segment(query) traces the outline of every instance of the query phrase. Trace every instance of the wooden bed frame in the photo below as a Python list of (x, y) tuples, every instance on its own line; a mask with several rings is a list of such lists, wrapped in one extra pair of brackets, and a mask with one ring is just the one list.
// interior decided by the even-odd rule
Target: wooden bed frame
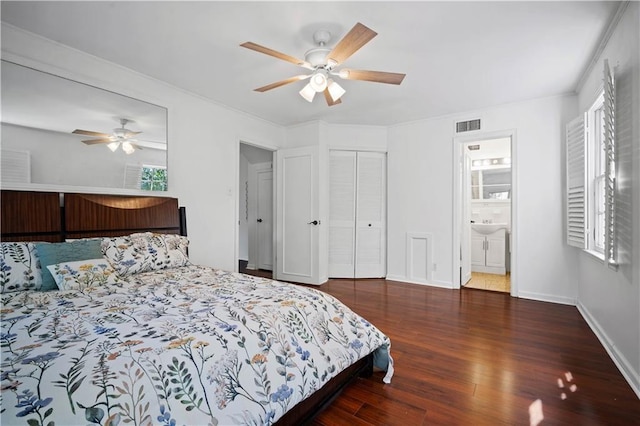
[[(186, 235), (186, 212), (184, 207), (179, 207), (177, 198), (48, 192), (1, 190), (1, 241), (38, 241), (61, 242), (67, 239), (126, 235), (137, 232), (153, 232)], [(320, 411), (334, 400), (344, 387), (360, 376), (371, 376), (373, 369), (373, 357), (369, 355), (351, 366), (327, 383), (318, 391), (295, 406), (276, 422), (277, 425), (301, 425), (310, 422)]]

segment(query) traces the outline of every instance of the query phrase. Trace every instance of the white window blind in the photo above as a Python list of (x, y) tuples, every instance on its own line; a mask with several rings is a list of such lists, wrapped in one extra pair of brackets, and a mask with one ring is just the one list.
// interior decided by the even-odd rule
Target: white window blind
[(567, 188), (566, 213), (567, 243), (572, 246), (580, 248), (586, 248), (586, 240), (585, 236), (586, 228), (586, 157), (585, 119), (584, 115), (575, 119), (568, 124), (566, 128), (566, 175)]
[(616, 176), (615, 124), (615, 81), (607, 60), (604, 60), (604, 146), (606, 155), (605, 164), (605, 241), (604, 251), (605, 262), (609, 264), (615, 264), (617, 258), (616, 253), (615, 210)]

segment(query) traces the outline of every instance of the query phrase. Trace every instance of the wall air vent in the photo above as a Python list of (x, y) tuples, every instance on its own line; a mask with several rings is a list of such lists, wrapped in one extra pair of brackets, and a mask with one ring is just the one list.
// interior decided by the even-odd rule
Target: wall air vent
[(458, 122), (456, 124), (456, 133), (459, 133), (471, 131), (480, 130), (481, 126), (480, 123), (480, 119), (475, 119), (471, 120)]

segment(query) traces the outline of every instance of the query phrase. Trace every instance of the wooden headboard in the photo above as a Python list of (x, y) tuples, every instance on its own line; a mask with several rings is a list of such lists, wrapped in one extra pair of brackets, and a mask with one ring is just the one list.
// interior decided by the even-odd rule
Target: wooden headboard
[(2, 241), (44, 241), (55, 242), (64, 241), (63, 237), (60, 194), (56, 192), (27, 192), (2, 190), (1, 195), (1, 220), (0, 224)]
[(158, 197), (69, 193), (20, 191), (2, 190), (1, 207), (1, 241), (63, 241), (68, 238), (78, 238), (126, 235), (136, 232), (146, 231), (186, 235), (185, 208), (178, 206), (178, 199), (169, 197)]

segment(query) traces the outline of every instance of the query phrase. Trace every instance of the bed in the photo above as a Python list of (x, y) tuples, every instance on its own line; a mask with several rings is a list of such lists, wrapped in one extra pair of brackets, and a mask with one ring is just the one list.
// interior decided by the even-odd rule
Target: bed
[[(174, 198), (2, 191), (2, 294), (0, 348), (1, 399), (0, 420), (3, 425), (94, 424), (106, 425), (133, 424), (199, 425), (218, 424), (303, 424), (353, 378), (377, 368), (386, 371), (383, 380), (389, 382), (393, 373), (389, 339), (381, 331), (333, 297), (316, 289), (191, 264), (188, 259), (185, 212)], [(22, 270), (28, 257), (40, 264), (40, 282), (35, 267)]]

